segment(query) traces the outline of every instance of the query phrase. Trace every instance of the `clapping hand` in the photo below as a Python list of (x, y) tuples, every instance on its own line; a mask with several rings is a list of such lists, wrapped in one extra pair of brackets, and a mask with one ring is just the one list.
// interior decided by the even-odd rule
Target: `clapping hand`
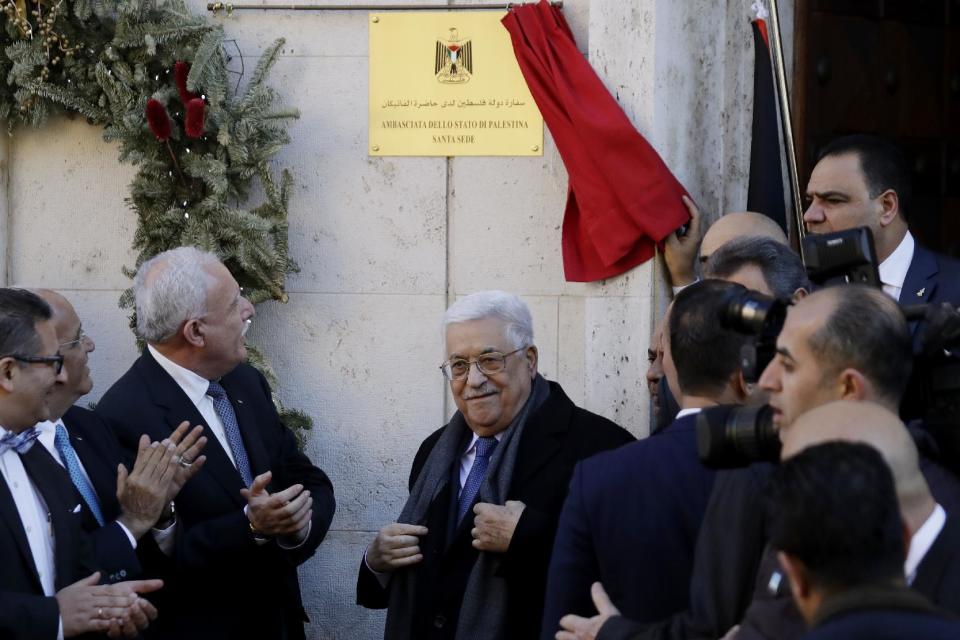
[(252, 526), (260, 533), (268, 537), (283, 536), (298, 537), (311, 521), (312, 515), (312, 498), (309, 492), (299, 483), (279, 492), (270, 495), (266, 488), (272, 477), (272, 473), (268, 471), (255, 478), (250, 488), (241, 489), (241, 495), (248, 501), (247, 516)]
[(145, 629), (157, 616), (157, 610), (153, 605), (138, 595), (159, 590), (163, 585), (162, 580), (146, 580), (122, 582), (110, 585), (98, 585), (101, 573), (97, 572), (86, 578), (61, 589), (55, 596), (59, 608), (64, 637), (71, 637), (85, 633), (106, 633), (111, 639), (123, 636), (131, 638), (136, 637), (139, 631)]

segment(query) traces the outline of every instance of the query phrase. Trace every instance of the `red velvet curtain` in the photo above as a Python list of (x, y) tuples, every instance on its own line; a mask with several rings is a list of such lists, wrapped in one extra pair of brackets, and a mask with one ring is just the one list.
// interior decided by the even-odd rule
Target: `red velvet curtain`
[(639, 134), (578, 49), (561, 11), (544, 0), (539, 3), (513, 7), (502, 21), (511, 36), (517, 60), (531, 92), (556, 143), (569, 175), (568, 197), (563, 223), (562, 242), (565, 277), (569, 281), (592, 281), (619, 275), (654, 256), (655, 245), (690, 218), (681, 198), (686, 192), (648, 142)]

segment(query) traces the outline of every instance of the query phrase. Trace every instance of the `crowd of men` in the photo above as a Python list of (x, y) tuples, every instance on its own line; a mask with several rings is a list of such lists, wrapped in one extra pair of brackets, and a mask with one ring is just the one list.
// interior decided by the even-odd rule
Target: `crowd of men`
[[(531, 313), (520, 297), (500, 291), (477, 292), (450, 305), (443, 318), (446, 358), (441, 368), (458, 409), (449, 422), (425, 438), (411, 464), (408, 500), (394, 522), (383, 525), (358, 561), (357, 604), (386, 610), (386, 640), (629, 639), (960, 638), (960, 509), (960, 486), (948, 455), (920, 420), (905, 426), (899, 414), (927, 322), (907, 320), (900, 306), (922, 303), (960, 304), (960, 263), (922, 248), (909, 232), (910, 176), (897, 149), (877, 138), (856, 135), (828, 144), (809, 179), (805, 220), (810, 234), (865, 226), (873, 233), (883, 290), (857, 284), (815, 288), (780, 228), (758, 213), (730, 213), (701, 234), (699, 212), (690, 200), (691, 232), (667, 239), (664, 254), (676, 295), (651, 338), (647, 383), (654, 408), (649, 437), (637, 441), (619, 425), (573, 404), (559, 384), (540, 376)], [(319, 548), (336, 508), (330, 481), (298, 448), (294, 435), (280, 420), (265, 378), (246, 363), (244, 336), (254, 310), (225, 265), (210, 253), (182, 246), (142, 264), (134, 280), (137, 332), (146, 345), (140, 357), (90, 411), (76, 404), (93, 389), (87, 360), (95, 346), (68, 300), (54, 291), (0, 288), (0, 638), (64, 638), (93, 633), (115, 637), (304, 639), (305, 614), (296, 569)], [(779, 460), (717, 471), (701, 464), (697, 449), (697, 420), (712, 406), (768, 406), (782, 446)], [(749, 377), (742, 355), (751, 338), (719, 321), (732, 298), (754, 292), (791, 301), (771, 360), (758, 379)]]

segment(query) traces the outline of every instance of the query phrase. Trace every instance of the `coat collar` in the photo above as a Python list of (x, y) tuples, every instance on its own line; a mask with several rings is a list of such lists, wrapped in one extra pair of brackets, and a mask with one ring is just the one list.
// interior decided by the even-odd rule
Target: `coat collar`
[(903, 306), (925, 303), (929, 301), (937, 285), (936, 277), (939, 272), (939, 266), (935, 254), (924, 248), (918, 242), (915, 246), (913, 257), (903, 283), (899, 303)]

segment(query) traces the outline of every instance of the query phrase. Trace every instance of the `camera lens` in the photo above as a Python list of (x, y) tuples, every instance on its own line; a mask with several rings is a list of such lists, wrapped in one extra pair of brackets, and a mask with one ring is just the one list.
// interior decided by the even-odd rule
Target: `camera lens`
[(702, 410), (697, 419), (698, 452), (702, 463), (706, 466), (718, 469), (736, 468), (746, 466), (754, 462), (778, 460), (781, 446), (778, 434), (773, 424), (771, 411), (768, 405), (752, 407), (725, 405)]

